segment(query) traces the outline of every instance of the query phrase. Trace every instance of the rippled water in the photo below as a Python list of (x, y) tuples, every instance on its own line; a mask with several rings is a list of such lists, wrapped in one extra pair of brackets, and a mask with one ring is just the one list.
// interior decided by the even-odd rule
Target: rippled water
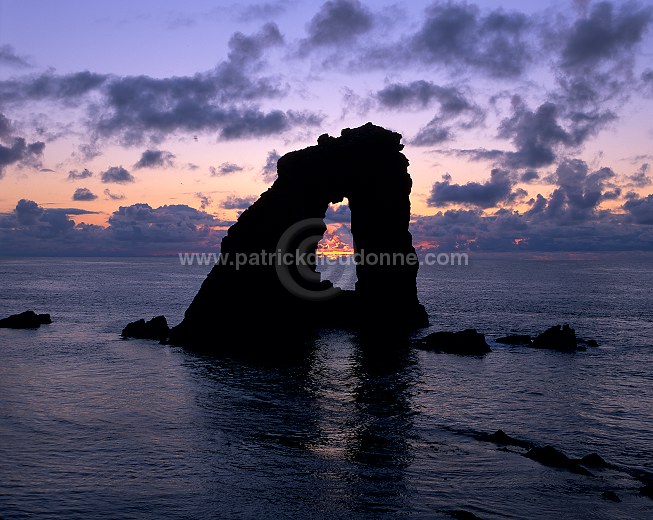
[[(653, 310), (651, 257), (571, 260), (475, 259), (466, 267), (425, 267), (420, 271), (419, 289), (435, 330), (474, 327), (487, 334), (495, 351), (481, 359), (406, 350), (383, 354), (351, 333), (324, 329), (309, 343), (305, 356), (274, 366), (205, 357), (148, 341), (123, 341), (117, 335), (126, 322), (144, 315), (164, 314), (177, 323), (209, 267), (181, 267), (176, 259), (0, 259), (0, 316), (29, 309), (53, 314), (54, 323), (35, 331), (0, 330), (0, 517), (5, 518), (192, 518), (203, 517), (358, 518), (400, 515), (444, 519), (453, 510), (467, 510), (482, 518), (643, 518), (653, 516), (653, 500), (638, 495), (640, 484), (630, 476), (635, 470), (653, 470)], [(473, 435), (498, 429), (538, 444), (551, 444), (573, 457), (595, 451), (621, 470), (595, 470), (592, 478), (543, 466), (523, 457), (519, 449), (504, 450)], [(496, 345), (490, 338), (512, 331), (530, 333), (564, 321), (573, 324), (581, 337), (598, 339), (600, 348), (572, 355)], [(603, 491), (614, 490), (623, 501), (616, 504), (600, 498)]]

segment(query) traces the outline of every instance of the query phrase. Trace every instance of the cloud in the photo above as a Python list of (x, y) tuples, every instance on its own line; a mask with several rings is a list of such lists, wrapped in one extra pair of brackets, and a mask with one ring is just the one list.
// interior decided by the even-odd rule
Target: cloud
[(3, 177), (5, 167), (14, 164), (36, 168), (40, 168), (40, 159), (45, 148), (45, 143), (38, 141), (28, 144), (24, 138), (20, 137), (16, 137), (6, 146), (0, 143), (0, 178)]
[(69, 181), (74, 181), (89, 178), (93, 176), (93, 172), (85, 168), (84, 170), (80, 172), (76, 170), (73, 170), (69, 171), (68, 178)]
[[(409, 83), (396, 83), (388, 85), (374, 95), (382, 108), (406, 111), (407, 109), (420, 110), (429, 107), (435, 103), (439, 104), (439, 111), (427, 125), (420, 129), (416, 136), (411, 140), (411, 144), (422, 146), (438, 144), (452, 139), (454, 135), (453, 128), (460, 128), (468, 129), (480, 125), (485, 117), (485, 113), (476, 105), (468, 100), (466, 95), (456, 87), (443, 87), (424, 80), (420, 80)], [(458, 120), (452, 125), (451, 120)]]
[(66, 105), (78, 105), (82, 102), (85, 95), (97, 90), (107, 82), (110, 76), (85, 71), (63, 75), (56, 75), (50, 72), (2, 81), (0, 81), (0, 96), (4, 103), (21, 103), (46, 100), (60, 101)]
[[(115, 138), (124, 145), (138, 145), (147, 140), (158, 142), (177, 132), (217, 132), (221, 138), (227, 140), (276, 135), (296, 127), (317, 126), (323, 120), (323, 115), (299, 110), (262, 110), (258, 105), (259, 101), (283, 97), (289, 88), (276, 76), (260, 76), (265, 52), (270, 48), (283, 45), (283, 38), (276, 24), (267, 23), (254, 35), (234, 33), (228, 43), (229, 48), (228, 57), (211, 70), (189, 76), (158, 78), (146, 76), (121, 76), (94, 74), (88, 71), (65, 75), (57, 75), (52, 72), (0, 81), (0, 97), (5, 104), (14, 104), (26, 106), (35, 101), (54, 101), (66, 106), (84, 106), (86, 110), (86, 124), (93, 140)], [(85, 96), (94, 93), (92, 101)]]
[(332, 206), (329, 206), (324, 217), (325, 221), (333, 223), (351, 223), (351, 212), (348, 204), (344, 204), (336, 207)]
[(279, 154), (275, 148), (267, 154), (265, 165), (263, 166), (262, 173), (263, 177), (266, 182), (273, 182), (277, 175), (277, 162), (281, 156)]
[(276, 2), (267, 2), (252, 4), (244, 6), (238, 6), (240, 11), (237, 17), (238, 22), (239, 21), (266, 20), (282, 14), (287, 11), (287, 2), (283, 1), (278, 1)]
[(349, 44), (359, 36), (371, 30), (373, 26), (373, 15), (357, 0), (329, 0), (322, 5), (320, 11), (309, 21), (307, 29), (308, 37), (302, 43), (302, 47), (305, 51), (313, 48)]
[(650, 23), (653, 11), (651, 6), (642, 7), (632, 2), (627, 2), (616, 8), (611, 2), (599, 2), (593, 5), (589, 15), (576, 21), (567, 35), (561, 54), (563, 68), (593, 67), (606, 60), (621, 58), (631, 52), (636, 45), (641, 42), (645, 31)]
[(134, 166), (135, 169), (148, 168), (165, 168), (174, 166), (175, 155), (167, 151), (147, 149), (143, 152), (140, 159)]
[(93, 201), (99, 197), (86, 188), (77, 188), (72, 197), (72, 200), (77, 201)]
[(10, 137), (12, 134), (12, 126), (10, 122), (4, 114), (0, 113), (0, 139), (3, 140)]
[(506, 12), (502, 9), (494, 10), (483, 16), (474, 4), (448, 2), (434, 4), (426, 10), (422, 27), (410, 37), (408, 49), (411, 55), (415, 54), (422, 62), (443, 64), (457, 68), (469, 67), (489, 76), (510, 78), (521, 75), (533, 58), (530, 44), (527, 37), (532, 30), (532, 23), (525, 14), (514, 12)]
[(26, 58), (17, 55), (14, 49), (11, 45), (6, 44), (0, 46), (0, 66), (6, 66), (16, 68), (27, 68), (31, 67), (30, 63), (28, 62)]
[(195, 195), (200, 201), (200, 206), (201, 210), (204, 210), (209, 207), (212, 203), (213, 202), (211, 197), (200, 192), (196, 192)]
[(243, 167), (233, 163), (226, 162), (217, 167), (211, 166), (209, 169), (211, 176), (223, 176), (231, 174), (236, 172), (243, 171)]
[(253, 196), (247, 197), (239, 197), (231, 195), (221, 202), (221, 207), (225, 209), (246, 209), (250, 206), (256, 201), (257, 197)]
[(101, 181), (104, 183), (115, 183), (124, 184), (134, 182), (135, 178), (125, 169), (121, 166), (118, 167), (114, 166), (107, 169), (107, 170), (101, 173)]
[(490, 179), (484, 183), (470, 182), (463, 185), (451, 183), (451, 176), (447, 174), (443, 176), (443, 181), (434, 183), (431, 193), (427, 201), (428, 206), (439, 207), (454, 204), (461, 204), (486, 208), (494, 207), (503, 202), (508, 201), (511, 196), (513, 183), (508, 172), (494, 168), (491, 173)]
[(644, 198), (638, 198), (626, 201), (623, 206), (637, 224), (653, 225), (653, 193)]
[(107, 187), (103, 192), (108, 201), (109, 200), (121, 200), (125, 199), (125, 195), (121, 194), (113, 194)]
[(638, 188), (642, 188), (653, 184), (653, 180), (647, 175), (650, 171), (650, 163), (645, 163), (640, 166), (637, 172), (630, 176), (628, 178), (630, 182), (629, 186)]

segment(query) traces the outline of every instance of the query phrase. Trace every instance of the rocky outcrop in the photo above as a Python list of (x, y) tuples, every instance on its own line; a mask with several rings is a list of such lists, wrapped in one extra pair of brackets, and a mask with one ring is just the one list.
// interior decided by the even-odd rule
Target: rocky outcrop
[(546, 349), (567, 352), (571, 351), (584, 350), (585, 348), (578, 345), (574, 329), (573, 329), (566, 324), (562, 326), (558, 325), (551, 327), (533, 339), (532, 346), (534, 348)]
[[(359, 128), (343, 130), (339, 138), (321, 135), (316, 146), (289, 153), (280, 158), (277, 165), (278, 179), (250, 208), (243, 212), (222, 241), (219, 261), (207, 277), (185, 314), (183, 321), (170, 332), (170, 341), (175, 344), (200, 346), (212, 350), (222, 350), (245, 342), (271, 346), (267, 339), (314, 326), (348, 326), (399, 331), (427, 325), (429, 318), (417, 299), (416, 282), (418, 264), (409, 229), (411, 179), (407, 171), (408, 161), (402, 153), (401, 135), (369, 123)], [(323, 219), (330, 203), (339, 202), (348, 197), (351, 213), (351, 228), (358, 260), (356, 268), (357, 280), (354, 291), (342, 291), (316, 273), (315, 255), (317, 244), (326, 229)]]
[(38, 328), (43, 324), (51, 324), (52, 322), (50, 314), (37, 314), (33, 311), (26, 311), (22, 313), (13, 315), (0, 320), (0, 328), (25, 329), (33, 329)]
[(481, 356), (492, 351), (485, 340), (485, 336), (474, 329), (468, 329), (460, 332), (453, 332), (443, 331), (432, 333), (421, 339), (416, 342), (416, 347), (423, 350), (462, 355)]
[(531, 442), (513, 437), (505, 433), (503, 430), (500, 429), (491, 434), (483, 433), (478, 434), (474, 437), (479, 441), (489, 442), (503, 446), (516, 446), (525, 449), (529, 449), (534, 446)]
[(528, 451), (524, 456), (530, 459), (540, 463), (546, 466), (562, 469), (575, 473), (588, 476), (594, 476), (588, 470), (581, 466), (577, 460), (569, 458), (569, 457), (557, 449), (549, 445), (542, 447), (535, 447)]
[(130, 323), (122, 330), (121, 337), (127, 338), (148, 339), (162, 341), (166, 341), (170, 333), (170, 329), (164, 316), (157, 316), (146, 322), (144, 318)]

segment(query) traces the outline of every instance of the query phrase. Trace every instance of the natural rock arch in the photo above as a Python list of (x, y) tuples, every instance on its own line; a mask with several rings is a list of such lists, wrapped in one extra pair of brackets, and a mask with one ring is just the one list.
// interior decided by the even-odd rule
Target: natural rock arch
[[(338, 138), (322, 135), (315, 146), (286, 154), (277, 161), (277, 181), (249, 208), (243, 212), (222, 241), (220, 260), (207, 277), (187, 311), (181, 324), (171, 330), (171, 343), (202, 346), (210, 350), (227, 348), (226, 343), (251, 338), (258, 341), (268, 334), (292, 333), (317, 326), (383, 327), (384, 331), (401, 331), (429, 324), (426, 312), (419, 303), (416, 290), (417, 258), (409, 230), (411, 178), (407, 171), (408, 161), (402, 153), (401, 135), (369, 123), (361, 127), (343, 130)], [(290, 251), (314, 252), (319, 240), (326, 229), (323, 219), (330, 203), (339, 202), (348, 197), (351, 211), (351, 228), (356, 251), (371, 261), (356, 264), (357, 280), (355, 291), (343, 291), (333, 288), (330, 281), (320, 281), (314, 265), (303, 267), (280, 256)], [(306, 272), (314, 276), (307, 279)]]

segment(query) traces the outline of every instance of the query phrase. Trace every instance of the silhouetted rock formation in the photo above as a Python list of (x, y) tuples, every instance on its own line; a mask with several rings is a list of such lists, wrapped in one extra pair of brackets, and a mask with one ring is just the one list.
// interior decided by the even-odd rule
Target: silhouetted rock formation
[(534, 348), (547, 349), (567, 352), (568, 351), (585, 350), (585, 348), (578, 346), (574, 328), (573, 329), (566, 324), (562, 326), (557, 325), (550, 328), (533, 339), (532, 345)]
[(0, 328), (25, 329), (33, 329), (38, 328), (43, 324), (51, 324), (52, 322), (50, 314), (37, 314), (33, 311), (26, 311), (22, 313), (10, 316), (0, 320)]
[(161, 341), (166, 341), (169, 335), (170, 329), (164, 316), (157, 316), (146, 322), (144, 318), (130, 323), (123, 329), (121, 335), (126, 338), (149, 339)]
[(613, 468), (614, 466), (604, 460), (601, 456), (596, 453), (592, 453), (585, 456), (580, 459), (573, 459), (578, 463), (586, 467), (597, 468)]
[(529, 335), (509, 335), (507, 336), (498, 338), (495, 340), (497, 343), (511, 345), (531, 345), (532, 341), (532, 337)]
[(443, 331), (432, 333), (423, 338), (416, 343), (417, 348), (425, 350), (462, 355), (480, 356), (492, 351), (485, 340), (485, 336), (474, 329), (468, 329), (460, 332), (453, 332)]
[(573, 473), (589, 476), (594, 476), (588, 470), (581, 466), (579, 464), (576, 460), (572, 459), (554, 447), (548, 445), (543, 447), (536, 447), (531, 449), (523, 456), (540, 463), (546, 466), (564, 469)]
[[(279, 334), (293, 334), (303, 328), (319, 326), (352, 326), (370, 329), (382, 327), (383, 334), (428, 325), (428, 316), (417, 298), (416, 283), (418, 264), (409, 229), (411, 179), (407, 171), (408, 161), (402, 153), (401, 135), (368, 123), (360, 128), (343, 130), (339, 138), (321, 135), (317, 145), (283, 155), (277, 163), (278, 179), (252, 206), (243, 212), (222, 241), (219, 262), (212, 270), (186, 312), (183, 322), (171, 330), (170, 343), (197, 346), (212, 350), (228, 348), (230, 343), (257, 342), (272, 337), (275, 341)], [(341, 201), (348, 197), (351, 211), (351, 229), (357, 253), (369, 261), (357, 262), (355, 291), (341, 291), (319, 277), (312, 257), (326, 228), (323, 219), (329, 204)], [(302, 253), (308, 254), (307, 262), (302, 262)]]

